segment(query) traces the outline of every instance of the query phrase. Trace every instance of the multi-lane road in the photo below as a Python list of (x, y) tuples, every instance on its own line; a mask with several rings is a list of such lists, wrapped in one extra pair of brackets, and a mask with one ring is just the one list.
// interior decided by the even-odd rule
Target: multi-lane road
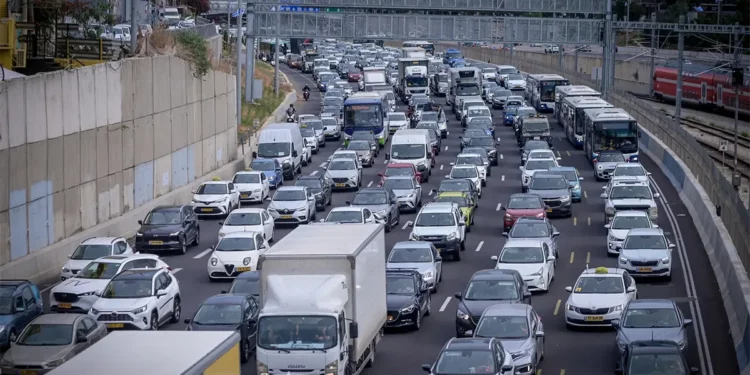
[[(564, 287), (572, 284), (586, 266), (615, 266), (615, 259), (606, 257), (606, 231), (603, 227), (603, 202), (599, 197), (603, 183), (594, 181), (593, 170), (588, 161), (563, 138), (561, 128), (551, 119), (556, 151), (562, 159), (560, 165), (575, 166), (585, 178), (582, 182), (584, 197), (582, 202), (575, 204), (573, 218), (553, 219), (553, 223), (561, 233), (559, 242), (561, 250), (554, 283), (548, 293), (534, 296), (531, 303), (542, 317), (546, 332), (546, 356), (540, 371), (546, 375), (599, 375), (612, 373), (616, 361), (615, 335), (611, 330), (589, 331), (568, 331), (564, 323), (564, 308), (567, 297)], [(503, 245), (501, 204), (505, 205), (510, 194), (520, 192), (520, 155), (511, 128), (497, 127), (499, 166), (494, 167), (474, 219), (476, 223), (467, 237), (467, 249), (460, 262), (450, 262), (445, 265), (443, 282), (438, 293), (432, 299), (433, 314), (425, 319), (420, 331), (388, 332), (378, 349), (377, 364), (365, 371), (365, 375), (391, 375), (421, 372), (420, 365), (432, 362), (445, 342), (455, 334), (456, 301), (452, 296), (457, 292), (462, 292), (471, 275), (478, 270), (492, 268), (491, 255), (497, 255)], [(703, 247), (687, 211), (665, 177), (651, 160), (641, 155), (642, 164), (651, 172), (655, 189), (663, 195), (659, 202), (659, 224), (677, 246), (675, 272), (672, 282), (640, 282), (639, 298), (675, 298), (686, 315), (696, 321), (690, 331), (690, 364), (702, 369), (702, 374), (733, 375), (738, 373), (734, 351), (716, 282)], [(216, 243), (220, 220), (208, 219), (201, 222), (201, 242), (199, 247), (190, 249), (186, 255), (163, 257), (177, 273), (182, 295), (184, 317), (191, 316), (204, 299), (229, 288), (230, 283), (209, 281), (206, 270), (210, 246)], [(450, 171), (450, 164), (459, 152), (459, 137), (463, 130), (457, 121), (449, 121), (449, 136), (444, 141), (429, 183), (424, 184), (424, 201), (430, 201), (428, 194)], [(402, 214), (400, 225), (385, 237), (388, 252), (396, 242), (408, 240), (409, 230), (406, 223), (415, 218), (415, 214)], [(304, 170), (305, 175), (322, 173), (321, 165), (338, 146), (329, 142)], [(385, 163), (381, 152), (374, 167), (365, 169), (363, 186), (376, 185)], [(320, 94), (314, 89), (309, 101), (296, 103), (298, 114), (319, 113)], [(314, 88), (310, 76), (281, 67), (298, 90), (307, 84)], [(334, 194), (333, 206), (340, 206), (352, 198), (354, 192)], [(243, 366), (243, 374), (256, 374), (255, 365), (253, 361)], [(280, 239), (293, 229), (276, 227), (275, 239)], [(185, 328), (181, 322), (162, 329), (181, 330)], [(436, 102), (443, 104), (443, 98), (436, 98)], [(495, 111), (496, 118), (500, 118), (501, 112)]]
[[(647, 41), (643, 47), (632, 45), (627, 47), (623, 46), (618, 47), (616, 55), (617, 60), (624, 61), (635, 61), (646, 62), (650, 60), (651, 55), (651, 51)], [(692, 61), (712, 64), (719, 60), (732, 60), (734, 56), (725, 49), (724, 53), (717, 51), (706, 52), (690, 51), (684, 51), (684, 58)], [(677, 60), (678, 50), (658, 49), (655, 55), (657, 63), (663, 63), (664, 60)], [(592, 45), (590, 52), (579, 51), (579, 56), (602, 58), (602, 47), (598, 45)], [(544, 53), (544, 47), (533, 47), (526, 45), (514, 46), (515, 51), (527, 52)], [(572, 45), (566, 45), (563, 54), (573, 56), (575, 51), (576, 46)], [(493, 44), (492, 48), (502, 48), (503, 44)], [(743, 60), (747, 62), (748, 60), (747, 56), (743, 56)]]

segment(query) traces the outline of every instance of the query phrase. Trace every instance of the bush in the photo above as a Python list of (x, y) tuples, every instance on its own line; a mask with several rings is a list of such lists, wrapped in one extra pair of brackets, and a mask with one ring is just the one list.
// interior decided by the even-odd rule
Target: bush
[(176, 33), (175, 38), (176, 42), (182, 47), (182, 53), (177, 54), (192, 64), (193, 73), (196, 78), (201, 78), (206, 75), (211, 66), (209, 49), (204, 39), (198, 34), (192, 31), (181, 31)]

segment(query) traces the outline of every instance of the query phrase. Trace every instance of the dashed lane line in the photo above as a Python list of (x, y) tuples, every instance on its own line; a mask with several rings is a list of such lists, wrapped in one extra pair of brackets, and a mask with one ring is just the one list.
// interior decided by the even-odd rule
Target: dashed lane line
[(561, 301), (559, 298), (556, 303), (555, 309), (554, 310), (554, 314), (552, 315), (558, 315), (559, 309), (561, 305)]
[(181, 268), (176, 268), (171, 271), (173, 275), (178, 273), (182, 270), (184, 269)]
[(199, 259), (204, 257), (213, 251), (213, 249), (209, 248), (205, 250), (194, 256), (193, 259)]
[(588, 199), (588, 196), (586, 191), (583, 192), (584, 198)]
[(502, 175), (501, 177), (501, 181), (505, 181), (505, 175)]
[(367, 186), (368, 188), (372, 186), (373, 182), (374, 181), (370, 181)]
[(444, 165), (440, 165), (440, 170), (443, 170), (444, 169)]
[(571, 251), (570, 255), (570, 259), (569, 263), (572, 263), (570, 264), (574, 263), (575, 256), (573, 251), (572, 253)]
[(383, 161), (383, 164), (387, 164), (389, 161), (390, 160), (386, 159)]
[(586, 260), (586, 264), (590, 264), (591, 254), (590, 252), (587, 252)]
[(450, 302), (452, 298), (451, 296), (448, 296), (444, 302), (441, 306), (439, 310), (439, 312), (444, 312)]
[(408, 222), (405, 222), (401, 229), (404, 230), (413, 222), (410, 221), (406, 221)]
[(428, 196), (431, 196), (433, 194), (433, 190), (431, 190), (428, 192)]
[(479, 252), (483, 246), (484, 242), (485, 241), (480, 241), (480, 242), (477, 246), (476, 250), (474, 251)]
[(571, 155), (569, 151), (566, 151), (566, 155), (568, 156), (572, 156)]
[(313, 176), (316, 176), (319, 172), (320, 171), (316, 170), (314, 171), (309, 175)]
[(496, 207), (496, 211), (500, 211), (502, 206), (501, 202), (500, 204), (499, 202)]
[(591, 226), (591, 217), (589, 217), (588, 216), (587, 221), (588, 226)]
[(503, 154), (500, 154), (500, 158), (501, 160), (504, 159), (504, 158)]
[(447, 151), (448, 150), (448, 146), (445, 146), (444, 150)]
[(577, 224), (577, 217), (574, 217), (573, 220), (573, 225), (576, 226)]

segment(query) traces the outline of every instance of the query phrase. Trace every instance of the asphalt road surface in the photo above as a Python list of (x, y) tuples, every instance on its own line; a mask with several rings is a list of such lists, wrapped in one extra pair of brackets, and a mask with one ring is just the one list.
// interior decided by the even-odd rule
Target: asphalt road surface
[[(575, 166), (585, 178), (582, 182), (584, 197), (582, 202), (574, 204), (573, 218), (553, 219), (553, 223), (561, 233), (559, 241), (561, 251), (554, 282), (549, 293), (533, 296), (532, 304), (544, 320), (546, 335), (546, 357), (539, 372), (548, 375), (600, 375), (613, 373), (616, 359), (615, 335), (612, 330), (588, 331), (568, 331), (564, 322), (564, 308), (567, 297), (564, 287), (572, 285), (585, 266), (615, 266), (617, 260), (606, 256), (606, 231), (603, 227), (603, 203), (599, 196), (603, 183), (595, 181), (592, 167), (579, 150), (575, 150), (564, 138), (560, 127), (552, 120), (556, 151), (562, 159), (560, 165)], [(503, 214), (499, 209), (500, 204), (505, 205), (510, 194), (520, 192), (520, 155), (511, 129), (498, 125), (497, 136), (502, 140), (498, 148), (499, 166), (494, 167), (475, 216), (475, 225), (467, 237), (467, 249), (460, 262), (448, 262), (444, 268), (444, 277), (439, 293), (432, 296), (433, 314), (424, 320), (421, 330), (388, 332), (378, 348), (376, 365), (364, 371), (364, 375), (393, 375), (422, 373), (420, 365), (433, 362), (444, 343), (455, 335), (456, 303), (454, 293), (463, 291), (471, 275), (478, 270), (495, 267), (489, 256), (498, 254), (505, 240), (501, 235)], [(701, 374), (732, 375), (738, 374), (735, 355), (716, 282), (701, 243), (689, 215), (666, 178), (651, 160), (641, 153), (641, 161), (652, 174), (657, 190), (662, 193), (658, 223), (678, 247), (672, 282), (638, 282), (639, 298), (675, 298), (687, 317), (695, 320), (689, 342), (691, 365), (702, 369)], [(177, 273), (183, 300), (183, 317), (191, 317), (202, 301), (229, 288), (230, 282), (209, 282), (206, 270), (210, 246), (216, 243), (220, 220), (208, 219), (201, 222), (201, 243), (182, 256), (163, 256)], [(425, 201), (432, 201), (428, 193), (448, 174), (459, 149), (460, 124), (455, 120), (449, 122), (449, 137), (443, 141), (432, 178), (423, 187)], [(396, 242), (408, 240), (407, 221), (415, 219), (415, 214), (402, 214), (400, 224), (385, 237), (388, 252)], [(321, 173), (320, 166), (338, 146), (330, 141), (304, 170), (304, 174)], [(296, 103), (298, 114), (319, 114), (320, 95), (314, 88), (309, 101)], [(363, 186), (376, 185), (379, 179), (376, 175), (386, 167), (382, 151), (373, 168), (365, 168)], [(299, 89), (306, 83), (313, 87), (311, 77), (282, 67), (295, 87)], [(334, 193), (333, 207), (340, 206), (353, 197), (354, 192)], [(252, 360), (243, 367), (243, 374), (257, 374)], [(275, 238), (280, 239), (293, 229), (276, 227)], [(183, 330), (186, 326), (182, 322), (162, 327), (168, 330)], [(495, 111), (496, 118), (500, 119), (501, 111)], [(324, 218), (327, 213), (318, 213), (318, 218)], [(436, 98), (436, 103), (444, 103), (444, 99)]]

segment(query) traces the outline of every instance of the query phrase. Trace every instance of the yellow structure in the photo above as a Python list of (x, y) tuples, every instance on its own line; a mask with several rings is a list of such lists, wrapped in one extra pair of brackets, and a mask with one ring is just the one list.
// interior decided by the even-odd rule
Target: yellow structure
[(17, 33), (14, 20), (10, 16), (8, 6), (8, 0), (0, 0), (0, 63), (3, 67), (11, 69), (16, 68), (22, 68), (26, 66), (26, 50), (19, 47), (17, 40)]

